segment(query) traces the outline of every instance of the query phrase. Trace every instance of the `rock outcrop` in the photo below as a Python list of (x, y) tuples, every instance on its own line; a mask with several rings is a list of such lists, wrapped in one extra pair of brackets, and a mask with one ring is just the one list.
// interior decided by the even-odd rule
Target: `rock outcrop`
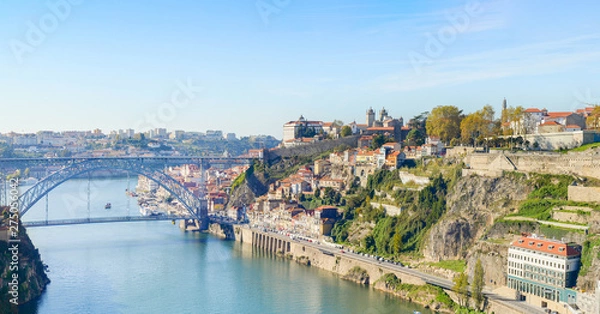
[(367, 271), (357, 266), (356, 266), (351, 269), (348, 272), (344, 277), (343, 275), (343, 279), (355, 282), (361, 284), (365, 285), (369, 285), (370, 281), (370, 277)]
[[(27, 303), (41, 296), (46, 286), (50, 281), (45, 273), (45, 269), (38, 251), (34, 246), (28, 236), (24, 227), (19, 228), (18, 236), (15, 242), (9, 242), (8, 232), (9, 232), (6, 221), (3, 216), (0, 220), (0, 233), (2, 233), (2, 237), (0, 237), (0, 266), (0, 305), (0, 313), (8, 313), (17, 311), (17, 307), (13, 305), (16, 300), (19, 305)], [(8, 285), (14, 280), (18, 285), (18, 294), (8, 292), (12, 288), (12, 284)], [(16, 243), (18, 250), (9, 250)], [(16, 266), (16, 262), (18, 265), (18, 272)], [(15, 300), (14, 296), (18, 296)]]
[(493, 224), (496, 219), (517, 210), (518, 202), (526, 199), (532, 188), (525, 183), (525, 178), (517, 176), (504, 176), (500, 178), (493, 178), (473, 176), (460, 178), (447, 195), (447, 211), (443, 218), (430, 230), (423, 253), (427, 259), (434, 261), (449, 259), (457, 259), (466, 257), (469, 249)]

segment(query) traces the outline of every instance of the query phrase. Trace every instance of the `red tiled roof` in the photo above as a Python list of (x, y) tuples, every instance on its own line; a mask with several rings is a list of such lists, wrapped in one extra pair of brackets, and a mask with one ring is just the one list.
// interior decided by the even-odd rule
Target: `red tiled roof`
[(581, 127), (577, 125), (567, 125), (566, 128), (575, 129), (581, 129)]
[(394, 131), (394, 127), (370, 127), (366, 130), (371, 131)]
[(565, 117), (569, 116), (573, 114), (573, 112), (549, 112), (546, 114), (550, 117)]
[(532, 113), (540, 113), (543, 111), (537, 108), (529, 108), (527, 109), (523, 112)]
[(555, 126), (560, 125), (560, 124), (554, 121), (547, 121), (539, 125), (542, 126)]
[(338, 208), (334, 206), (328, 206), (324, 205), (326, 206), (321, 206), (314, 209), (315, 211), (332, 210), (337, 210)]
[(573, 244), (569, 244), (562, 242), (548, 240), (536, 238), (528, 237), (521, 237), (521, 238), (511, 243), (511, 246), (523, 248), (533, 250), (539, 252), (563, 256), (577, 256), (581, 254), (577, 246)]

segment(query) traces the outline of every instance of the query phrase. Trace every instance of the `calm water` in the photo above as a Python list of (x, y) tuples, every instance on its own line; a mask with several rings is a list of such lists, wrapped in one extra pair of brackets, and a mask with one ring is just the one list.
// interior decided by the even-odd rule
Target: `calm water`
[[(239, 243), (219, 240), (211, 236), (183, 232), (169, 222), (138, 222), (39, 228), (30, 229), (29, 234), (50, 270), (49, 275), (52, 281), (42, 297), (19, 313), (145, 313), (399, 313), (412, 313), (414, 309), (430, 314), (416, 305), (407, 304), (396, 298), (338, 279), (335, 275), (315, 268), (307, 267), (265, 255)], [(124, 192), (128, 182), (124, 180), (97, 180), (92, 182), (90, 216), (94, 217), (111, 215), (120, 216), (127, 213), (138, 214), (135, 199), (128, 200)], [(67, 182), (52, 192), (49, 198), (49, 218), (54, 219), (73, 217), (80, 218), (87, 217), (87, 180)], [(45, 203), (43, 199), (25, 216), (25, 220), (45, 219)], [(106, 201), (114, 205), (109, 211), (104, 209)]]

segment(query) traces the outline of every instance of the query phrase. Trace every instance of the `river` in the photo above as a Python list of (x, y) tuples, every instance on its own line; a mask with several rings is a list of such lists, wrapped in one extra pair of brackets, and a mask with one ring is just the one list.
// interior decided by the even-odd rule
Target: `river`
[[(209, 235), (181, 231), (176, 225), (164, 221), (30, 228), (28, 234), (40, 252), (44, 263), (48, 265), (51, 282), (39, 300), (21, 308), (22, 314), (107, 313), (297, 313), (411, 313), (416, 310), (429, 314), (428, 310), (386, 294), (342, 280), (329, 272), (301, 265), (256, 251), (252, 247), (231, 241), (224, 241)], [(87, 198), (88, 180), (70, 180), (51, 192), (48, 199), (49, 219), (123, 216), (129, 213), (138, 215), (136, 200), (126, 197), (125, 192), (126, 187), (135, 188), (136, 181), (132, 179), (91, 180), (90, 189), (90, 207), (88, 212)], [(45, 220), (46, 200), (42, 199), (25, 215), (24, 220)], [(108, 201), (112, 203), (112, 209), (103, 208)]]

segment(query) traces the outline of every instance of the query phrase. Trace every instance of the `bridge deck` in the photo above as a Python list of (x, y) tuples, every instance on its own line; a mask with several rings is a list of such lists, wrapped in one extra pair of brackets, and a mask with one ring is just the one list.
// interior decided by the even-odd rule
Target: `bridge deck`
[(157, 216), (134, 216), (112, 217), (84, 218), (77, 219), (73, 219), (34, 221), (23, 221), (22, 225), (29, 228), (34, 227), (54, 226), (65, 225), (91, 224), (98, 223), (130, 222), (149, 221), (177, 220), (186, 219), (195, 219), (195, 217), (189, 216), (175, 216), (159, 215)]

